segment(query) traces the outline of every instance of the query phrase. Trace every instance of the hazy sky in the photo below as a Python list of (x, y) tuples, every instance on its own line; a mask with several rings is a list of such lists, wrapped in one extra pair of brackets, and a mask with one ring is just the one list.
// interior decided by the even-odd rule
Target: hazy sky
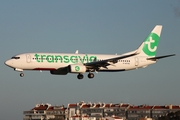
[[(180, 97), (179, 93), (180, 89), (180, 58), (179, 54), (180, 48), (180, 1), (176, 0), (138, 0), (134, 1), (126, 0), (75, 0), (71, 1), (67, 0), (58, 0), (50, 1), (44, 0), (32, 1), (16, 0), (18, 1), (0, 0), (0, 59), (1, 63), (0, 82), (0, 120), (8, 120), (13, 119), (18, 120), (23, 118), (23, 111), (32, 109), (38, 103), (49, 103), (53, 105), (59, 105), (64, 104), (65, 106), (69, 103), (75, 103), (81, 100), (95, 102), (118, 103), (123, 102), (137, 105), (141, 104), (158, 105), (172, 104), (176, 105), (180, 105)], [(177, 53), (177, 56), (165, 59), (159, 60), (157, 64), (152, 65), (147, 68), (124, 72), (110, 73), (101, 73), (95, 74), (95, 78), (91, 80), (87, 78), (87, 72), (83, 80), (78, 80), (75, 74), (69, 74), (66, 76), (56, 76), (52, 75), (48, 72), (30, 71), (24, 71), (25, 75), (22, 79), (17, 72), (4, 65), (4, 61), (19, 53), (32, 52), (62, 52), (73, 53), (78, 49), (80, 53), (106, 53), (111, 54), (128, 52), (137, 48), (154, 27), (157, 23), (163, 25), (163, 28), (159, 45), (157, 55), (165, 55), (173, 53)]]

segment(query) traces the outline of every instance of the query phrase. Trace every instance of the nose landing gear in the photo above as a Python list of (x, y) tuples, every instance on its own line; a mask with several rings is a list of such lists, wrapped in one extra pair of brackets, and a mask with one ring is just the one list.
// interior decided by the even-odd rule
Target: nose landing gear
[(24, 73), (20, 73), (20, 77), (23, 77), (24, 75)]

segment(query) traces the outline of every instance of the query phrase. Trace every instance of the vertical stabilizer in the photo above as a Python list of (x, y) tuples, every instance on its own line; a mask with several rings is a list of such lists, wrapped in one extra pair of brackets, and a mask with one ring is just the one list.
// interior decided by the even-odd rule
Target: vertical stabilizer
[(162, 25), (156, 25), (149, 35), (148, 35), (144, 41), (138, 49), (137, 52), (141, 55), (151, 57), (155, 57), (156, 55), (156, 53), (158, 45), (160, 38), (162, 27)]

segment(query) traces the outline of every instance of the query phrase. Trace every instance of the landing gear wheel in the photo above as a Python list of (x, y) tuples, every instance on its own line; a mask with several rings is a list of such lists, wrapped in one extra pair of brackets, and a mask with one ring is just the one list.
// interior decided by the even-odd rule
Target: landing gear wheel
[(24, 73), (20, 73), (20, 76), (23, 77), (24, 75)]
[(94, 74), (93, 73), (89, 73), (88, 76), (88, 78), (94, 78)]
[(83, 79), (84, 76), (82, 74), (78, 74), (77, 77), (79, 79)]

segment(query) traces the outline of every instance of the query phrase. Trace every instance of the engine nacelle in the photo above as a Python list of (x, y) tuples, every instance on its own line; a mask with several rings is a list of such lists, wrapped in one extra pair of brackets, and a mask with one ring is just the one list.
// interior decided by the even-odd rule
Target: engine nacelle
[(74, 64), (70, 65), (69, 66), (69, 72), (72, 73), (85, 73), (87, 69), (86, 70), (86, 66), (82, 65)]
[(55, 70), (51, 70), (50, 73), (56, 75), (66, 75), (68, 73), (68, 69), (66, 68), (62, 68)]

